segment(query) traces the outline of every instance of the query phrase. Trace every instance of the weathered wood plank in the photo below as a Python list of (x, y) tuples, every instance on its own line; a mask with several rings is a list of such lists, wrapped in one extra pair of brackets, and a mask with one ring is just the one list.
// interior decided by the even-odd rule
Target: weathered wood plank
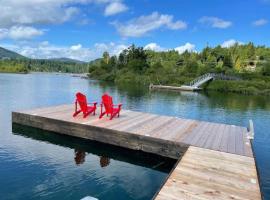
[(219, 126), (220, 126), (219, 124), (209, 123), (208, 122), (208, 127), (207, 125), (206, 129), (198, 141), (193, 145), (196, 146), (201, 147), (205, 147), (205, 143), (208, 141), (210, 142), (214, 136), (214, 134), (218, 134)]
[(186, 123), (188, 123), (188, 120), (179, 119), (175, 118), (172, 118), (172, 121), (167, 123), (165, 126), (158, 130), (157, 130), (150, 135), (153, 137), (160, 138), (169, 140), (173, 138), (175, 134), (177, 134), (179, 130), (181, 130), (183, 126), (185, 126)]
[(165, 184), (157, 194), (154, 200), (161, 200), (165, 199), (168, 200), (181, 199), (185, 200), (196, 199), (200, 200), (205, 199), (231, 199), (252, 200), (261, 199), (261, 196), (256, 171), (255, 163), (253, 158), (205, 149), (191, 146), (187, 151), (183, 157), (169, 177)]
[(228, 152), (228, 144), (229, 136), (230, 126), (226, 126), (224, 129), (221, 142), (218, 150), (224, 152)]
[(207, 126), (210, 124), (207, 122), (200, 122), (196, 128), (188, 135), (183, 139), (183, 142), (188, 143), (193, 145), (197, 145), (196, 144), (202, 136), (203, 135), (206, 133), (207, 129)]
[(215, 129), (211, 129), (211, 133), (212, 133), (211, 137), (208, 138), (203, 145), (204, 148), (210, 149), (214, 150), (214, 146), (216, 142), (217, 142), (219, 137), (221, 137), (223, 130), (223, 129), (225, 125), (221, 124), (216, 124), (217, 127)]
[(66, 108), (71, 109), (74, 111), (74, 106), (73, 108), (70, 104), (67, 104), (63, 105), (58, 105), (53, 107), (53, 110), (52, 107), (38, 108), (33, 109), (24, 111), (22, 112), (34, 115), (39, 115), (48, 113), (59, 112), (66, 109)]
[[(111, 121), (106, 115), (103, 119), (98, 119), (100, 108), (98, 107), (96, 116), (91, 115), (84, 119), (80, 113), (75, 119), (72, 115), (74, 110), (74, 105), (64, 105), (62, 106), (58, 106), (46, 108), (36, 109), (32, 111), (26, 111), (29, 115), (28, 117), (32, 119), (36, 116), (40, 116), (52, 119), (64, 121), (72, 123), (87, 125), (91, 127), (96, 127), (125, 132), (139, 135), (143, 135), (159, 139), (167, 140), (200, 147), (243, 155), (252, 156), (252, 152), (249, 140), (245, 137), (247, 130), (239, 127), (221, 124), (192, 120), (166, 116), (159, 116), (153, 114), (122, 110), (120, 118), (115, 118)], [(42, 128), (46, 127), (41, 120), (35, 123), (41, 123)]]

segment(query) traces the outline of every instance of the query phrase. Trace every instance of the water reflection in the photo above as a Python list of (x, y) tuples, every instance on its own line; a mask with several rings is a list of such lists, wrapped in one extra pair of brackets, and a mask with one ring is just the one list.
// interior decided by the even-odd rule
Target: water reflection
[[(85, 161), (86, 156), (86, 152), (81, 150), (76, 150), (75, 148), (74, 153), (75, 155), (74, 160), (76, 165), (80, 165), (84, 163)], [(105, 156), (100, 156), (100, 166), (101, 168), (105, 168), (105, 167), (109, 166), (110, 162), (110, 158)]]
[(74, 161), (77, 166), (83, 165), (89, 155), (97, 155), (99, 158), (99, 164), (102, 169), (109, 166), (112, 159), (121, 161), (145, 167), (162, 172), (169, 173), (176, 161), (176, 160), (159, 156), (152, 154), (144, 153), (139, 151), (131, 150), (115, 146), (83, 139), (73, 137), (42, 130), (35, 128), (13, 123), (12, 126), (12, 130), (14, 134), (40, 141), (44, 141), (54, 145), (58, 145), (74, 149)]
[[(39, 131), (33, 132), (31, 137), (31, 131), (25, 134), (19, 135), (11, 134), (11, 112), (17, 110), (24, 110), (42, 107), (73, 103), (76, 92), (80, 91), (86, 94), (90, 101), (99, 101), (104, 92), (110, 93), (117, 102), (123, 103), (123, 108), (133, 110), (193, 119), (247, 126), (249, 119), (253, 119), (255, 127), (255, 133), (254, 150), (262, 183), (262, 190), (266, 199), (270, 199), (270, 144), (270, 114), (270, 104), (269, 97), (257, 96), (248, 96), (233, 94), (209, 92), (194, 93), (157, 91), (148, 91), (148, 87), (141, 87), (134, 85), (124, 85), (116, 86), (112, 83), (100, 83), (96, 81), (82, 79), (68, 75), (42, 74), (22, 75), (10, 74), (0, 74), (0, 164), (0, 193), (6, 195), (8, 199), (42, 199), (41, 195), (51, 194), (56, 199), (63, 199), (63, 195), (67, 194), (66, 199), (79, 199), (83, 193), (89, 194), (89, 189), (93, 191), (92, 196), (103, 192), (105, 184), (110, 192), (108, 199), (120, 199), (119, 196), (126, 194), (125, 199), (150, 199), (165, 178), (167, 171), (162, 159), (158, 162), (150, 156), (140, 155), (136, 156), (137, 152), (132, 152), (114, 149), (107, 149), (101, 145), (92, 144), (70, 138), (64, 139), (58, 135), (43, 134)], [(74, 149), (86, 152), (84, 164), (76, 165), (74, 158)], [(100, 156), (110, 158), (109, 165), (103, 168), (100, 165)], [(132, 186), (133, 182), (142, 184), (138, 186)], [(35, 191), (43, 192), (38, 194), (34, 196)], [(137, 174), (143, 174), (140, 178)]]
[(110, 162), (110, 158), (102, 156), (100, 156), (100, 166), (103, 168), (109, 166)]
[(75, 148), (74, 152), (75, 156), (74, 158), (76, 165), (80, 165), (84, 163), (85, 162), (85, 158), (86, 154), (85, 151), (80, 150), (76, 150)]

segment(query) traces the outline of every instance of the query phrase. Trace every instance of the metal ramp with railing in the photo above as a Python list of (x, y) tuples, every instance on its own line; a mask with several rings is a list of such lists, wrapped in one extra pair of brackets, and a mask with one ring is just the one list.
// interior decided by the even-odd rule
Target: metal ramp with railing
[(200, 86), (212, 80), (217, 80), (215, 79), (224, 80), (240, 80), (240, 78), (239, 77), (222, 74), (208, 73), (198, 77), (189, 83), (181, 86), (179, 87), (174, 86), (156, 85), (150, 84), (149, 88), (152, 89), (164, 89), (175, 90), (179, 90), (192, 91), (201, 90)]
[(206, 73), (208, 74), (205, 74), (197, 78), (192, 81), (187, 85), (186, 86), (197, 88), (198, 88), (205, 83), (209, 81), (214, 79), (215, 78), (215, 74), (211, 73)]

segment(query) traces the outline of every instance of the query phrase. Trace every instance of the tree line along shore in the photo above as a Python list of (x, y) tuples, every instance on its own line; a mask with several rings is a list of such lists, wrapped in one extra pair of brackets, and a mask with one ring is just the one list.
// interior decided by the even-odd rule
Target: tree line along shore
[(212, 47), (205, 47), (201, 52), (192, 52), (186, 51), (180, 54), (178, 51), (172, 50), (157, 52), (132, 45), (117, 55), (110, 56), (108, 52), (104, 52), (102, 58), (97, 59), (88, 63), (82, 63), (66, 62), (54, 60), (38, 59), (8, 59), (0, 60), (0, 72), (13, 72), (26, 73), (30, 71), (61, 72), (76, 73), (84, 73), (88, 72), (90, 78), (108, 82), (113, 82), (117, 84), (138, 84), (142, 85), (157, 84), (177, 86), (188, 83), (197, 77), (207, 73), (221, 73), (226, 75), (239, 77), (239, 80), (216, 80), (203, 85), (203, 89), (224, 92), (232, 92), (246, 94), (257, 94), (270, 95), (270, 48), (263, 46), (256, 46), (252, 43), (246, 44), (236, 44), (230, 47), (226, 48), (220, 46)]

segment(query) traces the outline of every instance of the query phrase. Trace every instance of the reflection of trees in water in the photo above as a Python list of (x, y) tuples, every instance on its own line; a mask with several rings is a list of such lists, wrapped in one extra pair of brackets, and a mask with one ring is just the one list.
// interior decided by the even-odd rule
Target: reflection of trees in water
[(118, 85), (114, 84), (110, 84), (103, 82), (90, 82), (91, 86), (97, 87), (103, 92), (108, 92), (115, 97), (120, 96), (127, 107), (131, 105), (136, 105), (137, 108), (140, 105), (146, 105), (151, 104), (162, 103), (166, 104), (168, 101), (176, 105), (183, 105), (183, 103), (189, 105), (191, 104), (202, 105), (198, 107), (220, 108), (224, 108), (230, 110), (238, 110), (244, 111), (258, 109), (265, 109), (270, 110), (270, 105), (268, 100), (269, 96), (263, 96), (247, 95), (232, 93), (210, 91), (208, 92), (183, 92), (175, 91), (157, 90), (149, 91), (147, 86), (139, 86), (135, 84), (124, 84)]
[(77, 150), (75, 149), (74, 151), (75, 155), (74, 159), (77, 166), (78, 165), (83, 164), (85, 161), (85, 155), (86, 155), (85, 151)]
[(100, 165), (102, 168), (107, 167), (110, 163), (110, 158), (104, 156), (100, 156)]
[(208, 92), (210, 93), (202, 93), (202, 94), (207, 96), (208, 98), (208, 103), (209, 107), (222, 107), (228, 109), (235, 109), (245, 111), (251, 109), (265, 109), (269, 110), (270, 109), (270, 105), (266, 98), (270, 98), (266, 96), (245, 95), (229, 93), (228, 93)]

